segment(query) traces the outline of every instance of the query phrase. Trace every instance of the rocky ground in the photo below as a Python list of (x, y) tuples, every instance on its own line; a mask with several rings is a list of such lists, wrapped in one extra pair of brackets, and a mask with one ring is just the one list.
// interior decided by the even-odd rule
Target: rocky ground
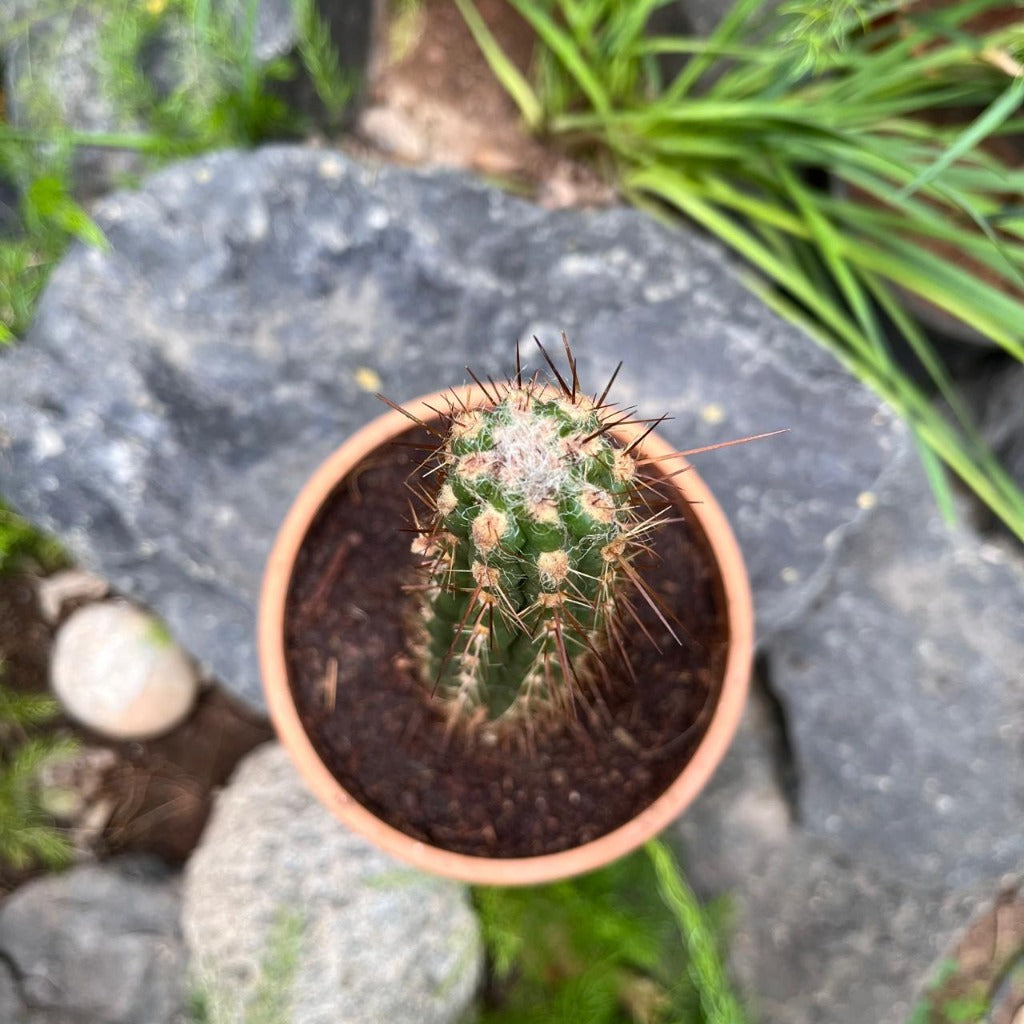
[[(94, 207), (111, 250), (72, 249), (53, 276), (28, 339), (0, 362), (1, 492), (117, 593), (157, 613), (207, 681), (196, 715), (161, 740), (96, 744), (137, 771), (118, 791), (106, 777), (98, 790), (146, 840), (118, 847), (107, 828), (102, 853), (135, 852), (23, 885), (0, 906), (0, 1017), (39, 1024), (186, 1020), (190, 1010), (231, 1020), (242, 1002), (274, 1005), (276, 989), (303, 994), (298, 1020), (456, 1020), (469, 1003), (482, 966), (479, 939), (462, 889), (412, 875), (346, 834), (309, 798), (275, 744), (251, 753), (234, 775), (183, 874), (163, 864), (190, 854), (215, 791), (244, 752), (264, 738), (252, 629), (262, 566), (276, 527), (302, 480), (346, 435), (380, 411), (377, 389), (398, 400), (464, 380), (466, 363), (497, 377), (513, 370), (515, 339), (570, 333), (585, 381), (602, 381), (624, 360), (614, 397), (651, 415), (672, 414), (662, 433), (682, 448), (788, 426), (784, 438), (695, 459), (730, 515), (749, 564), (758, 616), (759, 658), (755, 692), (733, 751), (705, 794), (673, 830), (701, 893), (731, 900), (731, 965), (756, 1019), (766, 1022), (901, 1023), (944, 957), (965, 966), (939, 979), (942, 999), (966, 999), (983, 979), (1002, 979), (996, 1024), (1020, 1024), (1010, 967), (1024, 940), (1013, 894), (1024, 871), (1022, 756), (1024, 749), (1024, 559), (1003, 539), (941, 524), (905, 428), (810, 340), (758, 304), (716, 246), (622, 207), (587, 169), (524, 138), (451, 12), (438, 3), (397, 42), (345, 147), (283, 147), (215, 155), (176, 165)], [(80, 593), (47, 613), (26, 581), (16, 582), (22, 627), (6, 635), (38, 685), (47, 668), (40, 653), (78, 605), (109, 596)], [(1020, 452), (1018, 381), (985, 363), (996, 441)], [(150, 823), (187, 790), (196, 797), (186, 819), (170, 818), (178, 852), (156, 846)], [(162, 790), (149, 780), (163, 757), (176, 790)], [(480, 175), (514, 183), (538, 201), (517, 199)]]

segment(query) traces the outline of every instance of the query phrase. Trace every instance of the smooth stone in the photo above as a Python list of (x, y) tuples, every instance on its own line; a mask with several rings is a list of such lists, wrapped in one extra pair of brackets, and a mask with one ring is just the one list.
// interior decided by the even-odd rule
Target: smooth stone
[(557, 356), (562, 328), (570, 335), (586, 389), (601, 390), (621, 358), (626, 362), (611, 395), (646, 416), (671, 415), (660, 432), (684, 449), (788, 426), (788, 435), (694, 458), (730, 516), (748, 560), (762, 639), (800, 615), (829, 578), (835, 549), (892, 459), (909, 447), (906, 432), (885, 406), (800, 331), (778, 319), (744, 288), (720, 249), (686, 230), (673, 230), (631, 209), (548, 212), (463, 176), (360, 166), (336, 152), (268, 147), (251, 153), (224, 153), (177, 165), (154, 176), (141, 191), (110, 196), (95, 212), (112, 246), (106, 253), (75, 247), (55, 270), (26, 343), (0, 358), (0, 463), (5, 497), (29, 518), (56, 533), (84, 566), (100, 572), (120, 591), (155, 609), (203, 665), (243, 698), (261, 705), (252, 629), (263, 566), (278, 525), (306, 477), (342, 440), (384, 410), (373, 391), (401, 400), (467, 380), (466, 365), (499, 378), (514, 371), (517, 338), (530, 369), (544, 365), (529, 339), (536, 333)]
[(162, 734), (183, 721), (191, 711), (198, 692), (198, 679), (193, 665), (156, 619), (123, 602), (94, 603), (76, 611), (57, 631), (51, 658), (51, 686), (65, 711), (82, 724), (107, 737), (118, 739), (143, 739)]
[(248, 1007), (272, 997), (283, 1020), (314, 1024), (454, 1024), (467, 1014), (482, 974), (483, 956), (479, 928), (464, 886), (425, 875), (399, 864), (344, 827), (312, 797), (282, 747), (273, 742), (248, 755), (219, 797), (209, 825), (186, 870), (182, 925), (204, 999), (231, 1020), (243, 1019)]
[(100, 865), (86, 865), (31, 881), (14, 892), (0, 907), (0, 955), (16, 971), (28, 1021), (40, 1024), (185, 1024), (186, 987), (185, 954), (179, 927), (180, 883), (154, 860), (127, 858)]

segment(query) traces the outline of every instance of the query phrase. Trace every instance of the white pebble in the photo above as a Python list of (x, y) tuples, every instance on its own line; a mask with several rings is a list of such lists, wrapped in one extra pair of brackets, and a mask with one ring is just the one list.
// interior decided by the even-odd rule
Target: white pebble
[(57, 633), (51, 660), (51, 687), (67, 713), (84, 725), (108, 737), (118, 739), (143, 739), (164, 733), (182, 721), (191, 711), (199, 685), (193, 666), (157, 620), (122, 601), (88, 605), (73, 614)]

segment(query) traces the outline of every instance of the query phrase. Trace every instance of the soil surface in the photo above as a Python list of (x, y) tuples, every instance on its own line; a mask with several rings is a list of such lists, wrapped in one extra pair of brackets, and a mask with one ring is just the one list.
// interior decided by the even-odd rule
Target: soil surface
[[(528, 738), (514, 732), (488, 743), (481, 732), (450, 732), (408, 652), (404, 587), (414, 578), (407, 479), (414, 487), (424, 482), (421, 452), (397, 444), (375, 454), (333, 492), (311, 527), (294, 569), (285, 634), (290, 676), (300, 716), (321, 758), (346, 790), (385, 821), (412, 836), (453, 851), (487, 857), (523, 857), (551, 853), (591, 841), (623, 824), (659, 796), (688, 762), (709, 721), (723, 674), (727, 633), (721, 593), (706, 540), (684, 505), (672, 514), (685, 520), (662, 526), (651, 538), (652, 553), (636, 567), (681, 625), (684, 642), (677, 646), (654, 611), (634, 597), (633, 610), (658, 647), (626, 618), (627, 652), (637, 685), (622, 668), (616, 684), (594, 684), (575, 719), (538, 725)], [(419, 442), (427, 437), (413, 429), (403, 440)]]
[[(395, 7), (372, 72), (369, 101), (356, 123), (354, 137), (343, 144), (356, 154), (401, 163), (466, 168), (509, 190), (527, 195), (546, 208), (608, 205), (616, 200), (616, 190), (591, 166), (528, 134), (517, 108), (494, 75), (452, 0), (425, 0), (420, 4)], [(478, 0), (477, 9), (507, 55), (525, 75), (533, 55), (534, 33), (506, 0)]]

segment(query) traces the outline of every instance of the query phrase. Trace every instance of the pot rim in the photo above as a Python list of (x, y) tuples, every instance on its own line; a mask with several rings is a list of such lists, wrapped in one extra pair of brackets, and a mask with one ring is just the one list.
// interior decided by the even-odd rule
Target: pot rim
[[(736, 732), (748, 692), (753, 653), (754, 631), (751, 591), (740, 549), (719, 504), (691, 464), (654, 432), (638, 445), (646, 457), (656, 458), (689, 504), (718, 562), (729, 632), (729, 646), (719, 696), (705, 733), (685, 768), (653, 802), (624, 824), (590, 842), (560, 852), (529, 857), (491, 858), (452, 852), (411, 837), (378, 818), (345, 790), (322, 762), (300, 720), (289, 683), (283, 640), (286, 605), (294, 562), (316, 514), (343, 477), (372, 451), (415, 426), (404, 413), (392, 410), (365, 425), (333, 452), (307, 480), (281, 525), (266, 565), (258, 619), (258, 649), (265, 696), (274, 728), (306, 783), (333, 814), (359, 834), (406, 863), (428, 872), (474, 884), (519, 885), (545, 883), (593, 870), (623, 856), (659, 833), (689, 806), (712, 775)], [(490, 401), (481, 387), (466, 385), (429, 394), (402, 405), (412, 416), (428, 422), (436, 418), (439, 404), (451, 399), (476, 406)], [(640, 428), (614, 430), (616, 436), (627, 443), (641, 432)]]

